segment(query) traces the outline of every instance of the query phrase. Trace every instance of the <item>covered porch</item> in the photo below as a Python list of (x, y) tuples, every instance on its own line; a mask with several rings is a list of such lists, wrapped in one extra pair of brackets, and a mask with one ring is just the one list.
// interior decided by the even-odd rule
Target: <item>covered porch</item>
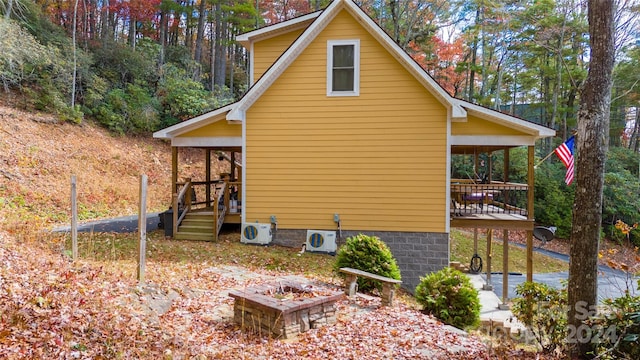
[[(177, 239), (216, 241), (222, 225), (226, 223), (241, 224), (241, 218), (244, 188), (241, 181), (243, 170), (243, 156), (242, 123), (238, 121), (226, 121), (226, 115), (234, 106), (231, 104), (156, 132), (152, 135), (156, 138), (165, 139), (171, 142), (172, 155), (171, 164), (171, 185), (170, 204), (171, 224), (165, 224), (165, 233)], [(179, 164), (179, 155), (181, 151), (199, 152), (195, 166), (199, 170), (192, 172), (181, 169), (181, 165), (189, 166), (189, 164)], [(224, 166), (212, 166), (221, 162)]]
[[(503, 304), (507, 304), (509, 263), (509, 230), (526, 231), (527, 281), (533, 281), (533, 239), (534, 217), (534, 153), (535, 147), (532, 145), (526, 146), (526, 183), (510, 181), (511, 167), (510, 150), (521, 146), (509, 146), (465, 145), (451, 147), (452, 157), (463, 156), (471, 160), (473, 172), (466, 172), (464, 178), (452, 177), (461, 174), (453, 169), (449, 185), (450, 193), (450, 228), (474, 229), (474, 253), (485, 259), (483, 272), (486, 276), (485, 290), (492, 290), (492, 244), (495, 231), (501, 232), (503, 243), (503, 282)], [(486, 254), (478, 254), (477, 237), (478, 229), (486, 229), (487, 237)], [(497, 169), (493, 161), (494, 157), (501, 157), (501, 169)]]
[[(178, 163), (180, 147), (172, 147), (172, 170), (171, 209), (178, 209), (178, 211), (171, 211), (172, 219), (170, 233), (175, 239), (216, 241), (222, 225), (226, 223), (235, 224), (241, 224), (242, 194), (242, 184), (241, 179), (242, 165), (237, 159), (241, 158), (241, 148), (235, 147), (199, 148), (204, 154), (204, 180), (194, 181), (189, 177), (180, 176)], [(214, 159), (229, 163), (228, 171), (214, 171), (212, 164)]]

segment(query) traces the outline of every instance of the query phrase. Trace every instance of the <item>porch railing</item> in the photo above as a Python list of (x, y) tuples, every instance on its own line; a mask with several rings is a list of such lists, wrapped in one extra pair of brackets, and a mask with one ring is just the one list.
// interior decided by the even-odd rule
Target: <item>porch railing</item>
[(216, 240), (223, 223), (227, 214), (236, 214), (240, 212), (242, 198), (241, 187), (242, 183), (238, 181), (231, 181), (227, 178), (206, 182), (200, 181), (195, 183), (188, 178), (183, 182), (176, 183), (179, 191), (172, 196), (172, 209), (179, 209), (173, 212), (173, 226), (172, 233), (176, 234), (181, 223), (188, 213), (192, 211), (213, 209), (214, 225), (214, 236)]
[(222, 183), (221, 187), (216, 189), (214, 196), (213, 212), (214, 222), (214, 240), (217, 241), (220, 230), (224, 222), (225, 215), (228, 208), (225, 204), (228, 195), (226, 183)]
[(511, 214), (527, 216), (527, 202), (528, 184), (504, 182), (492, 182), (485, 184), (479, 184), (469, 180), (460, 179), (456, 180), (451, 180), (451, 201), (452, 211), (455, 216), (462, 216), (470, 214)]
[(178, 193), (173, 195), (172, 202), (173, 215), (173, 219), (172, 223), (173, 225), (172, 234), (176, 234), (179, 225), (185, 217), (187, 213), (191, 210), (192, 202), (192, 184), (190, 179), (187, 179), (182, 187)]

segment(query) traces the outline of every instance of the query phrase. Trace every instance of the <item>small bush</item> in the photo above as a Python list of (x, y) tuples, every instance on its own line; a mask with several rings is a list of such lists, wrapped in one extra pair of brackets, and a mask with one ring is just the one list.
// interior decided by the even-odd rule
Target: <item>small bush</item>
[[(333, 268), (337, 271), (343, 267), (349, 267), (398, 280), (401, 279), (400, 271), (394, 258), (390, 250), (386, 244), (376, 236), (370, 236), (359, 234), (359, 235), (347, 238), (345, 244), (341, 246), (336, 255), (336, 261)], [(382, 285), (379, 281), (358, 277), (358, 289), (363, 292), (375, 289), (381, 290)]]
[(420, 284), (416, 287), (415, 296), (417, 300), (424, 308), (425, 312), (434, 316), (445, 323), (462, 329), (477, 326), (479, 321), (480, 307), (479, 295), (477, 289), (474, 288), (468, 276), (457, 270), (448, 267), (436, 272), (428, 275), (422, 278)]
[(545, 284), (532, 282), (526, 282), (517, 286), (516, 292), (519, 297), (513, 300), (512, 312), (521, 323), (525, 325), (540, 346), (544, 352), (550, 353), (563, 346), (567, 322), (566, 306), (568, 301), (567, 296), (566, 289), (558, 290)]
[(592, 333), (598, 335), (599, 343), (597, 349), (598, 357), (604, 359), (640, 359), (640, 346), (638, 346), (640, 339), (640, 296), (632, 296), (627, 292), (624, 296), (614, 299), (609, 299), (603, 300), (606, 310), (601, 312), (596, 316), (590, 319), (590, 324), (594, 326)]

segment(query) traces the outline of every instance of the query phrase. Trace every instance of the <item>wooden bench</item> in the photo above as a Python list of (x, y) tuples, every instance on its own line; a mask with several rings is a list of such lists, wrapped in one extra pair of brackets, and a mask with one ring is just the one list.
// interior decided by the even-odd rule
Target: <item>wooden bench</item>
[(402, 281), (382, 276), (357, 269), (345, 267), (346, 268), (340, 268), (340, 271), (346, 274), (345, 281), (345, 293), (350, 297), (356, 295), (357, 289), (357, 277), (363, 277), (382, 282), (383, 285), (381, 298), (383, 306), (392, 306), (396, 285), (402, 283)]

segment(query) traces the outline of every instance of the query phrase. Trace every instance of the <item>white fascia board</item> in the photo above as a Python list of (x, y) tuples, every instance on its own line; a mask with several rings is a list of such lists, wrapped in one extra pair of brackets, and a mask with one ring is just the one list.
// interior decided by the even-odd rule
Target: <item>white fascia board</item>
[(284, 21), (258, 29), (242, 34), (236, 36), (234, 39), (248, 49), (253, 41), (263, 40), (298, 29), (307, 27), (312, 21), (319, 17), (322, 11), (318, 11), (295, 18)]
[(248, 49), (249, 53), (249, 87), (253, 86), (255, 82), (254, 75), (255, 70), (254, 63), (255, 59), (254, 54), (254, 45), (255, 44), (251, 43)]
[(175, 147), (242, 147), (242, 137), (177, 137), (172, 139), (171, 144)]
[(522, 135), (523, 136), (515, 135), (451, 135), (451, 145), (454, 146), (458, 145), (477, 146), (533, 146), (538, 138), (534, 135), (530, 136)]
[(184, 133), (201, 127), (214, 122), (224, 119), (223, 115), (234, 107), (236, 103), (233, 103), (185, 121), (179, 123), (164, 129), (154, 132), (153, 136), (154, 138), (169, 139)]
[[(450, 234), (450, 222), (451, 218), (450, 214), (451, 208), (451, 193), (450, 189), (451, 179), (451, 167), (450, 165), (452, 160), (451, 147), (452, 149), (451, 142), (451, 121), (447, 121), (446, 126), (447, 128), (446, 133), (447, 137), (446, 148), (446, 179), (444, 187), (445, 187), (446, 200), (445, 213), (443, 214), (445, 219), (445, 232)], [(449, 119), (451, 114), (448, 114)], [(450, 251), (450, 249), (447, 250)]]
[(345, 3), (350, 3), (350, 0), (334, 0), (317, 18), (303, 33), (277, 60), (259, 79), (236, 104), (238, 105), (226, 115), (227, 120), (232, 121), (246, 121), (246, 112), (275, 81), (295, 60), (317, 36), (343, 7)]
[(463, 107), (466, 108), (469, 113), (483, 119), (506, 126), (507, 127), (528, 133), (534, 135), (537, 139), (540, 138), (553, 137), (557, 133), (553, 129), (506, 114), (471, 103), (461, 100), (457, 100), (461, 102)]
[(419, 80), (442, 104), (451, 109), (451, 118), (453, 122), (459, 119), (466, 119), (466, 112), (453, 97), (449, 94), (405, 51), (360, 8), (353, 1), (345, 0), (345, 6), (351, 14), (356, 19), (371, 32), (385, 48), (399, 60), (401, 64)]
[[(246, 119), (246, 110), (242, 110), (238, 108), (236, 108), (229, 112), (226, 116), (227, 121), (232, 122), (237, 122), (244, 123)], [(244, 96), (243, 99), (244, 101)]]

